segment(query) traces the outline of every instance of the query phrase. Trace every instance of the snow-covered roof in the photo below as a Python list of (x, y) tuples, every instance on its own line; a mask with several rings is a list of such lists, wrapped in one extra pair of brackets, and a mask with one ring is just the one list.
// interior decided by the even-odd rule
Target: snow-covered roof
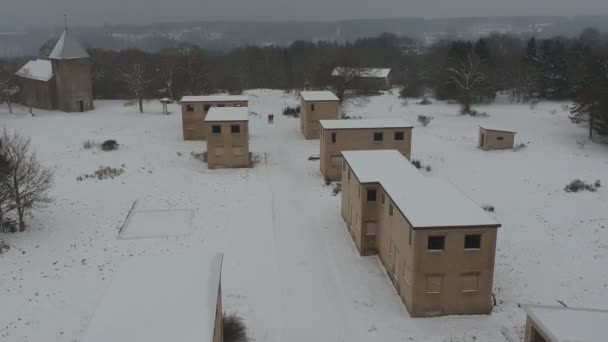
[(509, 129), (495, 127), (491, 127), (487, 126), (484, 125), (479, 127), (485, 130), (501, 132), (510, 133), (516, 134), (516, 131)]
[(211, 342), (213, 338), (223, 256), (219, 254), (210, 258), (197, 253), (174, 256), (137, 257), (124, 263), (118, 273), (114, 275), (110, 286), (84, 335), (83, 342), (125, 342), (144, 341), (148, 342), (191, 341)]
[(79, 42), (72, 35), (69, 30), (65, 30), (60, 38), (49, 56), (50, 59), (72, 59), (89, 58), (89, 55)]
[(320, 120), (319, 123), (323, 129), (371, 129), (394, 128), (412, 128), (413, 126), (406, 121), (402, 119), (353, 119), (349, 120)]
[(536, 327), (553, 342), (564, 342), (568, 341), (589, 342), (604, 341), (608, 332), (608, 310), (583, 309), (579, 308), (568, 308), (557, 306), (529, 305), (523, 305), (523, 308)]
[[(391, 69), (389, 68), (358, 68), (357, 71), (359, 73), (358, 77), (365, 78), (385, 78), (389, 76)], [(348, 68), (342, 67), (336, 67), (332, 72), (332, 76), (342, 76)]]
[(231, 121), (248, 121), (249, 112), (247, 107), (213, 107), (209, 109), (209, 110), (205, 118), (205, 122)]
[(445, 181), (424, 176), (399, 152), (395, 150), (378, 150), (374, 151), (343, 151), (342, 155), (361, 183), (379, 183), (406, 218), (413, 228), (419, 229), (424, 228), (478, 226), (501, 226), (498, 222), (491, 217), (467, 196)]
[(189, 102), (248, 102), (248, 96), (244, 95), (207, 95), (205, 96), (184, 96), (180, 102), (188, 103)]
[(20, 69), (16, 73), (16, 75), (24, 78), (41, 81), (45, 82), (50, 80), (53, 76), (53, 72), (51, 63), (49, 60), (35, 59), (37, 60), (32, 60), (27, 63)]
[(306, 101), (339, 101), (338, 97), (333, 93), (330, 91), (301, 91), (300, 94), (302, 98)]

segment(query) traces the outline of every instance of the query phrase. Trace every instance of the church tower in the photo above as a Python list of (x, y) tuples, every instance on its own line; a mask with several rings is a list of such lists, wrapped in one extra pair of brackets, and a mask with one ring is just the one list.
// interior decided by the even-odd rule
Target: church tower
[(49, 56), (52, 64), (52, 70), (55, 78), (56, 92), (56, 101), (58, 109), (65, 112), (82, 112), (94, 109), (93, 102), (91, 75), (91, 66), (90, 57), (86, 51), (76, 40), (71, 34), (66, 27), (66, 29)]

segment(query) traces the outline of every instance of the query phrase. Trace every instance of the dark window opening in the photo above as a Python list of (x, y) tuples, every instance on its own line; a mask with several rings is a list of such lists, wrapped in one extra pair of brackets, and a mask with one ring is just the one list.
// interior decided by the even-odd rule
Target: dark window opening
[(218, 107), (225, 107), (225, 104), (218, 104)]
[(368, 190), (367, 191), (367, 201), (370, 202), (376, 202), (376, 199), (377, 195), (376, 190), (370, 189)]
[(445, 236), (429, 236), (428, 239), (427, 250), (432, 251), (441, 251), (445, 249)]
[(190, 105), (186, 105), (186, 111), (189, 112), (194, 112), (195, 108), (194, 110), (194, 105), (188, 104)]
[(373, 137), (373, 141), (375, 142), (379, 142), (383, 141), (383, 133), (374, 133)]
[(497, 140), (500, 141), (504, 140), (504, 137), (497, 137)]
[(331, 133), (331, 139), (332, 143), (336, 143), (336, 137), (337, 139), (336, 134), (337, 133)]
[(310, 106), (311, 110), (311, 111), (315, 111), (315, 104), (311, 104), (311, 108)]
[(231, 133), (236, 134), (240, 133), (240, 125), (232, 125), (231, 128)]
[(395, 132), (394, 135), (394, 140), (399, 141), (403, 141), (404, 139), (404, 132)]
[(389, 216), (393, 216), (393, 205), (391, 204), (389, 204)]
[(481, 245), (481, 235), (479, 234), (475, 234), (473, 235), (465, 235), (465, 244), (464, 248), (467, 249), (480, 249)]
[(221, 126), (219, 125), (216, 125), (212, 126), (212, 134), (221, 134)]
[(204, 111), (207, 112), (208, 112), (211, 107), (211, 105), (204, 105)]

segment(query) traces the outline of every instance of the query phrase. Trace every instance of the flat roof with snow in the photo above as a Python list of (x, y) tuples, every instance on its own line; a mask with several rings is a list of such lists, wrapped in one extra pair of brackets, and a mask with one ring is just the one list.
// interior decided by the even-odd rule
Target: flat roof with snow
[(320, 120), (319, 123), (323, 129), (370, 129), (393, 128), (413, 128), (413, 126), (406, 121), (402, 119), (352, 119), (348, 120)]
[(482, 129), (492, 131), (502, 132), (516, 134), (516, 131), (508, 129), (503, 129), (495, 127), (481, 126), (479, 127)]
[(49, 60), (35, 59), (37, 60), (32, 60), (27, 63), (20, 69), (16, 73), (16, 75), (24, 78), (46, 82), (50, 80), (54, 76), (52, 68), (51, 61)]
[[(358, 77), (363, 78), (385, 78), (389, 76), (391, 69), (389, 68), (358, 68), (356, 73), (359, 73)], [(337, 67), (332, 71), (332, 76), (341, 76), (350, 68), (341, 67)]]
[(211, 107), (209, 111), (205, 118), (205, 122), (210, 122), (233, 121), (249, 121), (249, 112), (247, 107)]
[(219, 254), (213, 257), (206, 257), (199, 255), (186, 254), (177, 256), (136, 257), (124, 263), (113, 277), (112, 282), (84, 335), (83, 342), (125, 342), (144, 341), (148, 342), (191, 341), (211, 342), (213, 339), (223, 256)]
[(244, 95), (207, 95), (203, 96), (185, 96), (179, 101), (184, 103), (195, 102), (248, 102), (248, 96)]
[(596, 342), (606, 340), (606, 335), (608, 335), (608, 310), (604, 310), (573, 308), (568, 308), (557, 306), (531, 305), (523, 305), (523, 308), (526, 312), (528, 316), (534, 323), (538, 330), (550, 339), (550, 342), (565, 342), (569, 341), (586, 342)]
[(330, 91), (301, 91), (300, 94), (302, 98), (306, 101), (339, 101), (338, 97), (332, 92)]
[(449, 227), (500, 227), (499, 223), (468, 197), (457, 189), (451, 184), (445, 181), (424, 176), (398, 150), (377, 150), (373, 151), (346, 151), (342, 152), (343, 157), (361, 183), (379, 183), (414, 229)]

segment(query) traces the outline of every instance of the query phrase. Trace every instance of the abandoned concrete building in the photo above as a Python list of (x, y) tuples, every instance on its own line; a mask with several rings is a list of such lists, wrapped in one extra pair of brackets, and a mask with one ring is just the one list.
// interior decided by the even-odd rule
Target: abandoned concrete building
[(207, 96), (185, 96), (180, 100), (182, 112), (183, 136), (184, 140), (205, 140), (206, 136), (205, 118), (210, 109), (214, 107), (248, 107), (248, 97), (241, 95), (209, 95)]
[(516, 132), (512, 131), (483, 127), (480, 127), (479, 132), (479, 140), (478, 147), (484, 151), (495, 150), (514, 149), (514, 144)]
[(320, 135), (320, 129), (319, 120), (331, 120), (338, 119), (339, 99), (330, 91), (302, 91), (300, 94), (301, 101), (300, 124), (300, 128), (306, 140), (319, 139)]
[(223, 108), (213, 107), (209, 111), (205, 119), (207, 147), (207, 160), (209, 169), (228, 168), (246, 168), (250, 166), (249, 140), (248, 113), (248, 107), (239, 107)]

